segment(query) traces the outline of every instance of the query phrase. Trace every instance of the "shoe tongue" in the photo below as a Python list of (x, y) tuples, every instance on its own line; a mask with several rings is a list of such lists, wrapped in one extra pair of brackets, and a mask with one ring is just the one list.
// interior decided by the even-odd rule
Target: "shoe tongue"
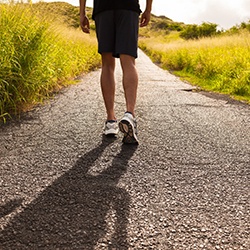
[(134, 119), (134, 118), (132, 114), (133, 113), (127, 112), (126, 112), (125, 115), (130, 117)]

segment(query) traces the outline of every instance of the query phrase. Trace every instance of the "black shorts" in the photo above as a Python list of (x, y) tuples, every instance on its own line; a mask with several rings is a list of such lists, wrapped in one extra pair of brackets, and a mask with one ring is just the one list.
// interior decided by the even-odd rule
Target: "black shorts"
[(112, 53), (113, 56), (119, 58), (120, 54), (124, 54), (132, 56), (137, 59), (138, 39), (139, 19), (139, 15), (137, 12), (128, 10), (110, 10), (99, 13), (95, 17), (96, 31), (98, 42), (98, 51), (100, 54), (105, 53)]

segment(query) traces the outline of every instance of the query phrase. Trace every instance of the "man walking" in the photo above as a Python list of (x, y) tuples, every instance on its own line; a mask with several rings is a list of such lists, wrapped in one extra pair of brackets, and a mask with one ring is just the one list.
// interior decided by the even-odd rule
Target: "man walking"
[[(92, 17), (95, 21), (98, 44), (98, 51), (101, 55), (102, 60), (101, 83), (101, 88), (107, 114), (107, 119), (105, 123), (104, 134), (107, 135), (116, 135), (119, 129), (124, 134), (123, 143), (133, 143), (138, 144), (137, 131), (137, 127), (135, 115), (135, 110), (138, 82), (138, 77), (135, 65), (135, 59), (137, 58), (138, 38), (138, 28), (146, 26), (149, 22), (151, 13), (152, 1), (154, 0), (146, 0), (146, 8), (141, 17), (140, 22), (139, 21), (139, 16), (141, 12), (138, 0), (94, 0), (94, 5)], [(115, 65), (115, 58), (120, 58), (123, 75), (123, 85), (126, 103), (126, 111), (123, 117), (118, 124), (114, 109), (115, 89), (115, 79), (114, 75)], [(90, 32), (89, 21), (86, 15), (85, 9), (86, 7), (86, 0), (80, 0), (80, 24), (83, 32), (88, 33)]]

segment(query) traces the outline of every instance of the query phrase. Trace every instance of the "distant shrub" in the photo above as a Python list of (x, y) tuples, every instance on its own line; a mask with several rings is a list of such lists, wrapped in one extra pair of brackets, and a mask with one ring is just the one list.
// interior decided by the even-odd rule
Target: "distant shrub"
[(182, 24), (176, 23), (172, 23), (174, 24), (169, 25), (169, 29), (173, 31), (182, 31), (183, 29)]
[(157, 30), (172, 31), (181, 31), (183, 29), (181, 24), (180, 23), (170, 22), (162, 20), (163, 21), (159, 21), (153, 22), (151, 24), (151, 29)]
[(152, 22), (151, 27), (151, 28), (156, 29), (167, 29), (169, 25), (168, 24), (166, 21), (159, 21), (157, 22)]
[(247, 22), (243, 22), (239, 25), (236, 25), (230, 28), (227, 32), (227, 33), (232, 34), (241, 33), (239, 32), (246, 30), (244, 31), (249, 31), (250, 33), (250, 20)]
[(200, 25), (193, 24), (191, 25), (186, 25), (180, 33), (180, 37), (187, 40), (192, 39), (197, 39), (205, 37), (210, 37), (215, 35), (219, 33), (217, 30), (217, 24), (209, 23), (205, 23), (205, 22)]
[(190, 39), (198, 39), (199, 37), (199, 33), (198, 26), (194, 24), (195, 25), (187, 25), (180, 34), (180, 37), (187, 40)]

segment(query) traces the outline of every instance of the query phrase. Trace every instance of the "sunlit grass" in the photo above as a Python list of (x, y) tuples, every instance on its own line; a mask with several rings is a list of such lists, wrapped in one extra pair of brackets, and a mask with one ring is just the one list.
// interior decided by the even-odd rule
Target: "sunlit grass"
[(144, 38), (140, 40), (140, 45), (151, 57), (155, 61), (161, 64), (164, 68), (175, 72), (175, 74), (185, 77), (194, 84), (198, 85), (204, 89), (228, 94), (233, 96), (238, 99), (250, 101), (250, 32), (241, 32), (243, 33), (232, 35), (226, 35), (213, 38), (205, 38), (200, 40), (190, 41), (186, 41), (179, 39), (167, 42), (160, 42), (159, 38), (151, 37), (150, 41)]
[(42, 101), (49, 96), (54, 91), (68, 84), (71, 79), (80, 74), (88, 71), (96, 67), (100, 64), (100, 58), (97, 53), (96, 44), (96, 40), (94, 36), (85, 35), (78, 29), (74, 29), (64, 25), (59, 25), (48, 20), (49, 13), (43, 13), (44, 18), (38, 17), (35, 13), (32, 5), (24, 4), (19, 4), (15, 5), (11, 4), (0, 4), (0, 69), (0, 119), (5, 119), (6, 116), (17, 113), (28, 105), (32, 105)]

